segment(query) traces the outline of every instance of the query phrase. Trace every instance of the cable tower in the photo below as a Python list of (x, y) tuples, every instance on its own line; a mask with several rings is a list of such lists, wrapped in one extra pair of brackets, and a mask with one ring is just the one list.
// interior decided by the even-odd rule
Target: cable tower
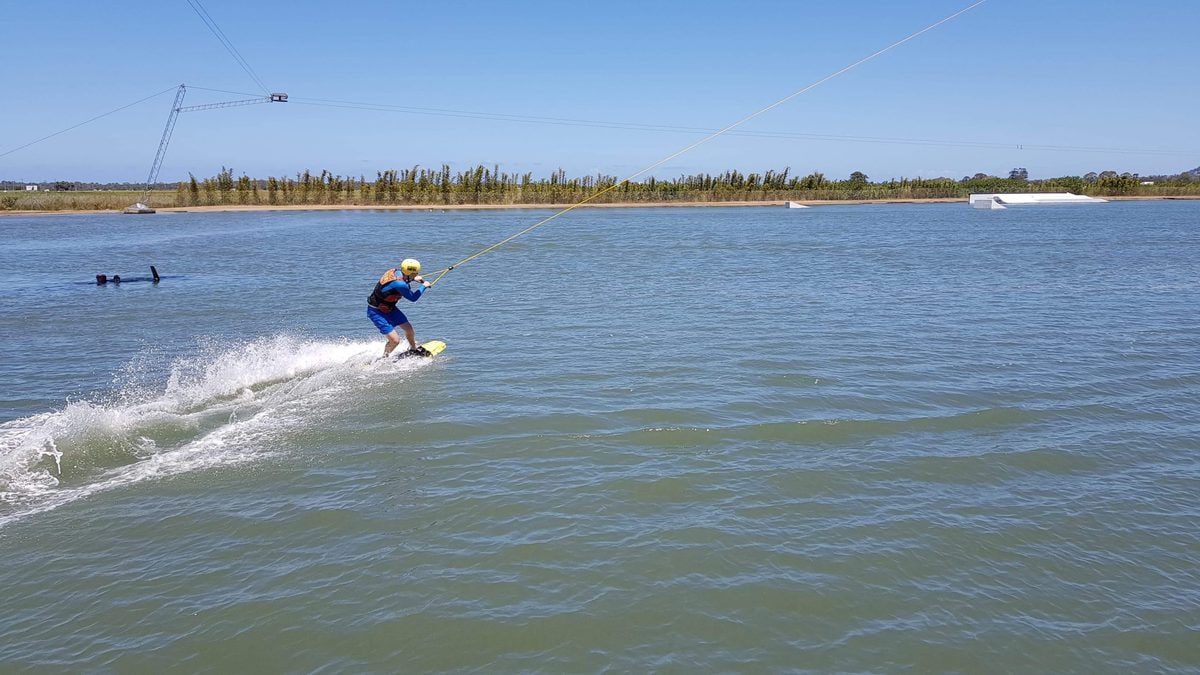
[(179, 113), (280, 102), (287, 102), (289, 94), (280, 92), (270, 94), (266, 96), (222, 102), (189, 106), (182, 106), (187, 87), (182, 83), (178, 88), (156, 153), (140, 200), (122, 211), (127, 214), (152, 214), (156, 212), (149, 204), (149, 194), (157, 180)]

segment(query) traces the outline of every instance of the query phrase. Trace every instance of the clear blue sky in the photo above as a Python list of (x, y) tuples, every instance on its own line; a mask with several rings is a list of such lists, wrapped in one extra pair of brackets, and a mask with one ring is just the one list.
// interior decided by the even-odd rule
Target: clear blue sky
[[(699, 139), (698, 135), (303, 105), (302, 99), (327, 99), (505, 115), (718, 129), (970, 4), (969, 0), (827, 2), (760, 0), (754, 3), (614, 0), (610, 2), (347, 2), (203, 0), (203, 6), (270, 89), (289, 93), (294, 102), (181, 114), (159, 180), (213, 175), (224, 165), (259, 178), (307, 169), (373, 177), (377, 170), (449, 163), (458, 170), (483, 162), (511, 172), (630, 175)], [(841, 178), (858, 169), (875, 180), (904, 176), (954, 176), (1027, 167), (1032, 178), (1111, 170), (1172, 174), (1200, 165), (1199, 3), (1194, 0), (991, 0), (965, 15), (750, 122), (745, 130), (817, 135), (1008, 144), (999, 148), (727, 135), (671, 161), (655, 174), (784, 169)], [(8, 3), (0, 17), (0, 55), (6, 71), (0, 93), (0, 153), (180, 83), (255, 95), (262, 93), (184, 0), (103, 3), (71, 0), (57, 3)], [(144, 181), (172, 101), (169, 93), (0, 159), (0, 180)], [(1017, 144), (1175, 151), (1180, 154), (1017, 148)], [(190, 89), (184, 105), (231, 100), (243, 96)]]

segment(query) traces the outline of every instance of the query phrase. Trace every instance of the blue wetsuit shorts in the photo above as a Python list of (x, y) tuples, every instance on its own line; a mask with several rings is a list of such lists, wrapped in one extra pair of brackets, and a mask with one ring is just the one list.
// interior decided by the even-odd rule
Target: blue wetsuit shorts
[(396, 327), (409, 323), (407, 318), (404, 313), (397, 309), (387, 312), (383, 312), (371, 306), (367, 306), (367, 315), (376, 326), (381, 334), (387, 335)]

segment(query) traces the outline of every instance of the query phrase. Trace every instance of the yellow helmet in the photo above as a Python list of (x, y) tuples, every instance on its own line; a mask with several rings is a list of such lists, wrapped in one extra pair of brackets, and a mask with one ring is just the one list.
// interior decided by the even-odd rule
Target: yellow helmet
[(410, 258), (402, 261), (400, 268), (401, 273), (405, 276), (411, 276), (419, 274), (421, 269), (420, 261)]

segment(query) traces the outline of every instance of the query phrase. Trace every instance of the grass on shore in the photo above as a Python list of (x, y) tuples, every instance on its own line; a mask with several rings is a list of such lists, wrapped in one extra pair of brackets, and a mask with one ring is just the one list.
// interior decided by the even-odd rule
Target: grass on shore
[[(122, 191), (81, 191), (63, 192), (41, 191), (8, 191), (0, 192), (0, 211), (74, 211), (97, 210), (122, 210), (141, 199), (143, 192), (134, 190)], [(150, 194), (150, 199), (156, 206), (174, 206), (175, 196), (174, 191), (157, 191)]]
[[(918, 200), (924, 198), (959, 198), (965, 201), (966, 195), (914, 194), (910, 191), (875, 190), (850, 192), (840, 190), (790, 191), (743, 191), (717, 195), (700, 191), (640, 193), (626, 200), (614, 193), (598, 203), (640, 203), (767, 202), (798, 201)], [(144, 194), (138, 190), (100, 190), (96, 191), (0, 191), (0, 212), (26, 211), (39, 212), (72, 211), (119, 211), (141, 200)], [(465, 195), (454, 195), (454, 199), (379, 200), (343, 194), (337, 195), (324, 194), (317, 198), (280, 200), (278, 205), (301, 207), (308, 205), (342, 206), (444, 206), (448, 204), (464, 206), (475, 204), (483, 206), (507, 203), (503, 200), (473, 200)], [(147, 202), (153, 208), (185, 208), (189, 206), (269, 206), (266, 193), (239, 195), (235, 193), (223, 198), (199, 200), (197, 204), (181, 203), (180, 191), (159, 190), (150, 192)], [(1200, 197), (1200, 183), (1196, 189), (1172, 188), (1149, 186), (1118, 198), (1147, 198)], [(564, 195), (565, 199), (551, 200), (555, 203), (575, 203), (577, 195)], [(522, 204), (532, 204), (542, 200), (520, 200)]]

